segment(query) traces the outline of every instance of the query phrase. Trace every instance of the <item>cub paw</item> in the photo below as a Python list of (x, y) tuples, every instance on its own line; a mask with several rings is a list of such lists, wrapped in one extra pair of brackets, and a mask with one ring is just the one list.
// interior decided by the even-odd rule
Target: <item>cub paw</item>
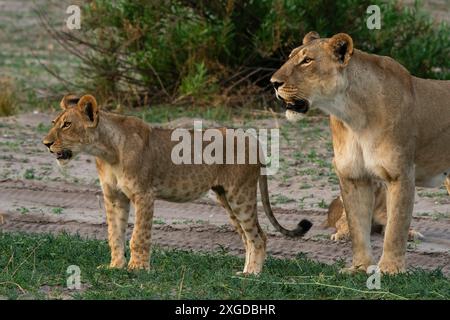
[(349, 239), (349, 235), (345, 233), (341, 233), (337, 232), (333, 234), (332, 234), (330, 238), (331, 240), (336, 241), (341, 241), (341, 240), (345, 241)]
[(101, 270), (116, 269), (122, 269), (126, 267), (126, 261), (124, 260), (120, 261), (113, 261), (108, 265), (109, 264), (104, 264), (97, 266), (97, 269)]
[(150, 269), (150, 265), (148, 261), (136, 261), (130, 260), (129, 264), (128, 265), (128, 271), (146, 270), (148, 270)]
[(410, 230), (408, 233), (408, 241), (412, 241), (421, 240), (425, 238), (420, 232), (414, 230)]
[(252, 276), (259, 276), (260, 274), (260, 272), (255, 272), (257, 271), (251, 272), (247, 272), (240, 271), (236, 272), (236, 275), (239, 276), (245, 276), (243, 277)]

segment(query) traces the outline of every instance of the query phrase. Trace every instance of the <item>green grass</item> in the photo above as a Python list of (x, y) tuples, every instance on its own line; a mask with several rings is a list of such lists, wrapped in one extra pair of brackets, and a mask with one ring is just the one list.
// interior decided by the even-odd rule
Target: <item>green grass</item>
[(62, 214), (63, 210), (63, 208), (59, 207), (54, 208), (52, 209), (52, 213), (57, 214)]
[(34, 168), (28, 168), (30, 169), (26, 169), (23, 175), (24, 178), (28, 180), (34, 180), (32, 179), (40, 180), (43, 178), (39, 176), (38, 177)]
[(29, 209), (25, 207), (19, 207), (21, 208), (16, 208), (16, 211), (20, 212), (21, 214), (25, 214), (29, 213)]
[(272, 197), (271, 202), (273, 204), (284, 204), (292, 202), (295, 202), (295, 199), (293, 199), (284, 195), (280, 194), (277, 194)]
[(191, 118), (197, 118), (205, 120), (216, 121), (219, 123), (228, 123), (232, 124), (234, 119), (237, 118), (244, 121), (248, 121), (258, 119), (263, 119), (272, 118), (273, 116), (267, 113), (255, 113), (255, 110), (248, 108), (232, 108), (224, 106), (207, 106), (203, 107), (195, 106), (187, 107), (183, 106), (163, 105), (156, 105), (143, 111), (135, 112), (131, 112), (130, 114), (138, 117), (147, 122), (154, 123), (166, 123), (182, 117)]
[[(205, 254), (185, 251), (154, 249), (151, 261), (152, 270), (130, 273), (124, 270), (100, 269), (96, 266), (109, 263), (109, 250), (106, 242), (65, 235), (53, 236), (0, 233), (0, 295), (11, 299), (60, 297), (65, 294), (80, 299), (273, 299), (450, 299), (450, 284), (440, 271), (428, 272), (419, 270), (406, 274), (390, 277), (382, 277), (380, 291), (371, 291), (366, 288), (367, 275), (363, 274), (352, 276), (338, 274), (341, 262), (331, 266), (308, 260), (300, 255), (295, 259), (289, 260), (276, 259), (269, 257), (266, 262), (264, 272), (258, 277), (243, 277), (234, 275), (243, 268), (243, 259), (222, 253)], [(70, 291), (66, 289), (67, 269), (70, 265), (78, 265), (81, 271), (82, 291)]]
[(52, 127), (53, 126), (49, 124), (39, 123), (36, 128), (36, 131), (41, 134), (47, 134)]
[(0, 146), (2, 147), (6, 147), (6, 150), (11, 149), (9, 150), (18, 151), (20, 147), (20, 142), (18, 141), (0, 141)]

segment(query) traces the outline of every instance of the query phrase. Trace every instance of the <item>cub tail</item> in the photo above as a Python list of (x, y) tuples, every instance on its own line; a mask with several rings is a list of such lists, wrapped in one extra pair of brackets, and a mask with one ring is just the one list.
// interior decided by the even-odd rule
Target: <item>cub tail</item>
[(305, 219), (301, 220), (298, 224), (296, 228), (292, 230), (287, 229), (280, 225), (279, 221), (275, 217), (271, 208), (269, 197), (267, 182), (267, 175), (260, 175), (259, 180), (260, 194), (261, 192), (261, 199), (265, 213), (267, 217), (271, 223), (275, 228), (278, 231), (282, 234), (289, 237), (301, 237), (309, 231), (313, 224), (309, 220)]

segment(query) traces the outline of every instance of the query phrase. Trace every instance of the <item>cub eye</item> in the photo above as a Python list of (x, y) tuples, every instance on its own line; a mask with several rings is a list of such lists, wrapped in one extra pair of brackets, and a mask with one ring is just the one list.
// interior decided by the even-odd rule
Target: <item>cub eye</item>
[(311, 58), (307, 57), (305, 57), (300, 64), (302, 65), (310, 63), (312, 60)]
[(62, 128), (66, 128), (70, 127), (71, 123), (72, 122), (64, 122)]

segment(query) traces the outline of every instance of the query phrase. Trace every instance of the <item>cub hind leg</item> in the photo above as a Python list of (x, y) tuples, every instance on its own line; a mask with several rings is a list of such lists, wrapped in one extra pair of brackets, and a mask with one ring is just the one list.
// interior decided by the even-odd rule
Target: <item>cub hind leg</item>
[(224, 189), (221, 187), (214, 187), (212, 188), (216, 195), (218, 200), (220, 203), (225, 209), (229, 215), (230, 221), (233, 226), (238, 233), (241, 238), (245, 248), (246, 256), (245, 261), (246, 261), (243, 272), (245, 273), (247, 268), (247, 261), (249, 261), (249, 253), (250, 253), (249, 249), (247, 245), (247, 239), (243, 230), (228, 202), (226, 198)]
[(259, 274), (262, 269), (266, 255), (266, 237), (258, 222), (257, 211), (257, 185), (255, 183), (251, 185), (236, 186), (232, 189), (225, 191), (225, 196), (234, 216), (242, 231), (243, 231), (246, 243), (246, 260), (243, 274)]

